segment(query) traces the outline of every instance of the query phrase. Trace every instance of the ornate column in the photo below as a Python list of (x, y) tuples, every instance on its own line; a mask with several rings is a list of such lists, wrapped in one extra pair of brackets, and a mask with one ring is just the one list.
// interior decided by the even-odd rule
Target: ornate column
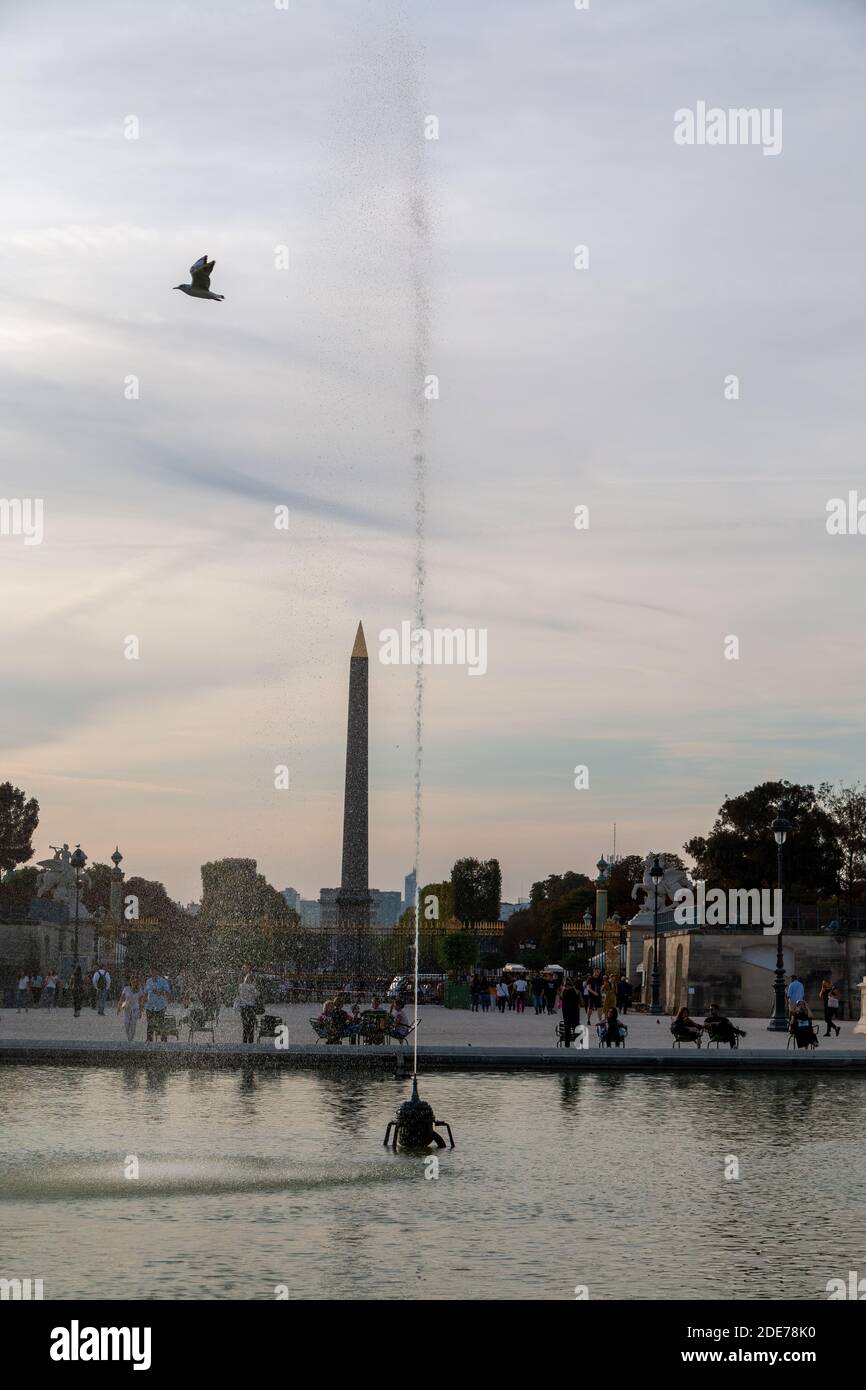
[(123, 857), (117, 846), (111, 857), (114, 867), (111, 873), (109, 918), (114, 926), (119, 927), (123, 925), (123, 886), (124, 872), (119, 868)]
[(852, 1031), (856, 1034), (866, 1035), (866, 975), (857, 987), (860, 991), (861, 997), (861, 1011), (860, 1018)]

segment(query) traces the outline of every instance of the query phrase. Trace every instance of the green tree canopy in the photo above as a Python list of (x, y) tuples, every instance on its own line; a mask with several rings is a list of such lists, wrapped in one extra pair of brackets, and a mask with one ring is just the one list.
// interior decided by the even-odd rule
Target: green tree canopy
[(39, 806), (35, 798), (27, 799), (24, 792), (9, 782), (0, 783), (0, 870), (9, 871), (33, 857), (32, 837), (38, 824), (39, 816)]
[[(421, 890), (419, 896), (421, 929), (429, 928), (438, 924), (444, 925), (455, 915), (452, 888), (449, 880), (440, 883), (432, 882), (425, 885)], [(412, 922), (414, 927), (414, 906), (405, 910), (412, 913)]]
[(791, 825), (784, 852), (786, 894), (791, 898), (809, 900), (821, 895), (832, 896), (838, 882), (842, 856), (833, 817), (819, 802), (814, 787), (782, 781), (767, 781), (737, 796), (725, 798), (709, 836), (692, 838), (683, 848), (696, 862), (696, 877), (718, 887), (774, 887), (777, 874), (777, 849), (771, 826), (781, 807)]
[(852, 913), (855, 900), (862, 896), (866, 883), (866, 789), (858, 782), (850, 786), (822, 783), (819, 789), (820, 802), (832, 820), (840, 853), (839, 888), (848, 901), (849, 917)]
[(453, 897), (453, 916), (465, 925), (499, 921), (501, 894), (501, 871), (498, 859), (480, 861), (476, 858), (463, 858), (456, 861), (452, 869), (451, 882)]
[(199, 920), (208, 926), (253, 925), (266, 921), (272, 924), (290, 926), (296, 916), (283, 897), (258, 871), (255, 859), (239, 858), (225, 858), (203, 864), (201, 869), (203, 889)]
[(478, 963), (479, 951), (479, 939), (470, 932), (452, 931), (444, 934), (437, 942), (437, 952), (441, 965), (450, 972), (460, 974), (472, 969)]

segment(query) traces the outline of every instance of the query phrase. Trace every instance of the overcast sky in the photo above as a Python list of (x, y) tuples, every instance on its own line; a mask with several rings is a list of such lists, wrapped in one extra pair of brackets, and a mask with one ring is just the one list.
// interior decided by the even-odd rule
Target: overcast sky
[[(339, 881), (347, 663), (359, 618), (371, 649), (371, 884), (399, 888), (413, 860), (414, 669), (378, 662), (378, 632), (413, 616), (415, 305), (411, 279), (418, 199), (427, 201), (431, 253), (422, 263), (439, 400), (427, 404), (427, 624), (488, 630), (488, 674), (431, 668), (425, 690), (422, 879), (444, 876), (457, 855), (499, 856), (508, 898), (550, 872), (591, 868), (602, 849), (646, 853), (706, 831), (722, 799), (766, 778), (854, 779), (863, 767), (865, 537), (827, 535), (826, 502), (857, 488), (863, 496), (865, 10), (852, 0), (596, 0), (582, 13), (568, 0), (441, 0), (429, 5), (367, 0), (217, 0), (172, 4), (164, 0), (4, 0), (0, 22), (0, 373), (3, 497), (45, 499), (44, 543), (0, 536), (4, 639), (0, 772), (40, 800), (37, 857), (65, 839), (103, 862), (119, 843), (127, 872), (158, 878), (182, 901), (200, 896), (199, 864), (222, 855), (252, 855), (271, 881), (311, 896)], [(782, 109), (783, 149), (675, 145), (674, 112), (697, 105)], [(215, 258), (216, 305), (172, 292), (202, 252)], [(276, 505), (291, 507), (289, 532), (273, 528)], [(574, 530), (576, 505), (590, 507), (590, 530)], [(589, 766), (589, 790), (573, 789), (575, 765)], [(273, 767), (285, 763), (292, 785), (275, 791)], [(574, 245), (589, 246), (589, 269), (574, 269)], [(725, 400), (725, 376), (738, 374), (740, 399)], [(424, 117), (438, 116), (439, 140), (424, 140)], [(726, 636), (739, 637), (740, 660), (725, 660)], [(140, 659), (124, 659), (127, 636), (139, 637)]]

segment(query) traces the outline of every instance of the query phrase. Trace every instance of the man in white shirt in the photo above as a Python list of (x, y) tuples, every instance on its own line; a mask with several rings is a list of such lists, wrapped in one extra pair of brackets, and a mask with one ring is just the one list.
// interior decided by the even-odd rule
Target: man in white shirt
[(46, 1007), (50, 1010), (54, 1007), (56, 1000), (56, 993), (58, 981), (58, 975), (52, 970), (45, 979), (42, 1000), (42, 1006)]
[(24, 1007), (25, 1014), (28, 1011), (30, 1002), (30, 978), (29, 974), (22, 974), (19, 978), (17, 987), (18, 993), (18, 1007), (17, 1011), (19, 1014)]
[(111, 983), (111, 976), (105, 967), (103, 965), (97, 969), (92, 978), (93, 987), (96, 993), (96, 1002), (98, 1006), (98, 1016), (104, 1016), (107, 993)]
[(521, 976), (515, 980), (514, 988), (515, 992), (515, 1004), (516, 1012), (520, 1013), (524, 1012), (527, 987), (527, 982), (525, 978)]

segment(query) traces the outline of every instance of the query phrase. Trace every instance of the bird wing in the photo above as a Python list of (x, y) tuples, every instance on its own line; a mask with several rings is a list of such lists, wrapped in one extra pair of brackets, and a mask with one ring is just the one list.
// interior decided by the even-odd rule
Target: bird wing
[(192, 278), (192, 282), (195, 287), (206, 290), (210, 289), (210, 275), (215, 265), (215, 261), (208, 262), (206, 253), (196, 261), (190, 268), (190, 274)]

